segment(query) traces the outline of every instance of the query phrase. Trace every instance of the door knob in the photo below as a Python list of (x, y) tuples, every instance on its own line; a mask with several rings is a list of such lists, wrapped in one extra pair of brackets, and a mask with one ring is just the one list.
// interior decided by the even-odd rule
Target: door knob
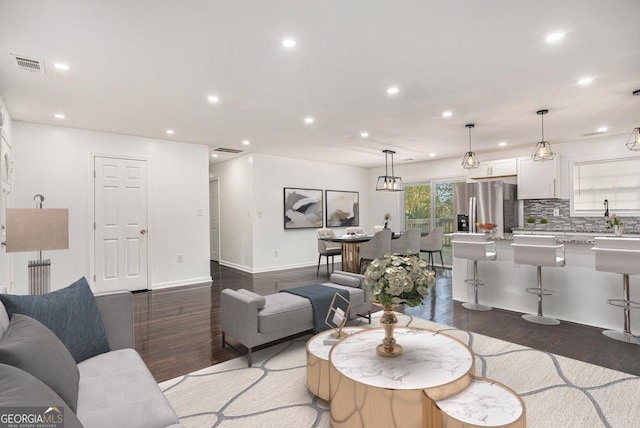
[(141, 229), (140, 231), (140, 235), (141, 233), (142, 235), (146, 234), (147, 231), (145, 229)]

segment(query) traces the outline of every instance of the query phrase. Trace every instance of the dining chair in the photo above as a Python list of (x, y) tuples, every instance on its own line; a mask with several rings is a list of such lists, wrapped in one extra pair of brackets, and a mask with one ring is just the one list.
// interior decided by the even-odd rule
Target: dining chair
[(373, 227), (373, 230), (374, 234), (380, 231), (384, 230), (384, 226), (380, 225), (377, 225)]
[(317, 242), (319, 255), (317, 269), (317, 277), (319, 274), (319, 269), (322, 256), (326, 256), (327, 276), (330, 276), (329, 267), (329, 257), (331, 257), (332, 263), (332, 267), (331, 271), (333, 272), (334, 268), (334, 257), (342, 252), (340, 243), (331, 242), (326, 240), (328, 238), (332, 238), (337, 237), (332, 229), (322, 228), (317, 230)]
[(346, 234), (349, 235), (366, 235), (366, 232), (364, 228), (360, 227), (347, 227), (346, 230)]
[(392, 233), (390, 229), (385, 229), (376, 233), (371, 240), (361, 243), (359, 248), (360, 264), (359, 269), (360, 273), (364, 273), (364, 271), (368, 265), (373, 260), (391, 252), (391, 241)]
[(434, 270), (435, 258), (435, 252), (439, 253), (441, 260), (442, 269), (444, 269), (443, 257), (442, 252), (443, 247), (444, 227), (440, 226), (434, 228), (430, 231), (428, 235), (421, 236), (420, 241), (420, 252), (428, 253), (427, 258), (429, 264)]
[(409, 229), (404, 232), (398, 239), (393, 239), (391, 242), (391, 254), (397, 253), (401, 255), (414, 255), (419, 256), (420, 250), (420, 243), (421, 229)]

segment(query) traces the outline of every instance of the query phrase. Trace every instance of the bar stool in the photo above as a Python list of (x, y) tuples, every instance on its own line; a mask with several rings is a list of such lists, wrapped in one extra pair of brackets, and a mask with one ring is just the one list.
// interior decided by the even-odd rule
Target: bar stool
[(603, 331), (603, 334), (613, 339), (629, 343), (640, 344), (640, 337), (633, 335), (631, 331), (630, 310), (640, 308), (640, 302), (635, 302), (630, 300), (629, 280), (629, 274), (640, 274), (640, 239), (634, 238), (621, 238), (595, 237), (595, 245), (592, 249), (595, 253), (595, 265), (597, 271), (612, 272), (622, 274), (623, 278), (623, 299), (609, 299), (608, 303), (615, 306), (624, 308), (624, 327), (623, 331), (610, 330)]
[(485, 285), (484, 282), (478, 279), (477, 264), (478, 261), (494, 261), (497, 257), (497, 248), (494, 241), (487, 241), (487, 235), (483, 233), (454, 233), (452, 241), (454, 257), (470, 260), (473, 260), (473, 278), (467, 279), (463, 282), (474, 285), (474, 303), (466, 302), (461, 305), (467, 309), (481, 311), (487, 311), (492, 309), (492, 307), (478, 303), (478, 285)]
[(565, 256), (564, 245), (560, 244), (556, 244), (556, 238), (553, 236), (537, 235), (514, 235), (512, 247), (514, 247), (514, 260), (516, 264), (523, 264), (537, 266), (537, 287), (533, 288), (526, 288), (526, 292), (538, 295), (538, 311), (537, 315), (526, 314), (521, 317), (527, 321), (539, 324), (548, 325), (558, 325), (560, 321), (553, 318), (544, 316), (542, 310), (542, 296), (555, 294), (555, 291), (542, 288), (542, 279), (541, 275), (543, 266), (552, 267), (561, 267), (565, 266)]

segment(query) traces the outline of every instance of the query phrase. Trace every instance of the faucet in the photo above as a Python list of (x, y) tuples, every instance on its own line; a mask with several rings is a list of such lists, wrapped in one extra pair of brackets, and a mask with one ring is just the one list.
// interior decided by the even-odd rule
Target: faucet
[(606, 199), (605, 198), (604, 203), (605, 210), (604, 217), (607, 218), (609, 217), (609, 215), (608, 200)]

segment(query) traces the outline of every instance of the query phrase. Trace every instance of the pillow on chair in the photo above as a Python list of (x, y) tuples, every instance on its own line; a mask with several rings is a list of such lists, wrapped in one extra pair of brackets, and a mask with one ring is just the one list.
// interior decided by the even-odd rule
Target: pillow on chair
[(14, 314), (8, 328), (0, 342), (0, 363), (7, 364), (26, 371), (43, 382), (58, 394), (75, 413), (77, 404), (79, 381), (79, 371), (73, 358), (61, 341), (48, 329), (40, 323), (32, 318), (19, 314)]
[(333, 273), (330, 277), (330, 282), (337, 284), (356, 288), (360, 288), (361, 279), (357, 277), (340, 273)]
[(103, 323), (92, 292), (84, 277), (65, 288), (42, 295), (6, 295), (0, 294), (0, 299), (6, 308), (10, 318), (16, 313), (26, 315), (37, 320), (54, 333), (67, 348), (77, 363), (96, 355), (107, 352), (110, 350)]

